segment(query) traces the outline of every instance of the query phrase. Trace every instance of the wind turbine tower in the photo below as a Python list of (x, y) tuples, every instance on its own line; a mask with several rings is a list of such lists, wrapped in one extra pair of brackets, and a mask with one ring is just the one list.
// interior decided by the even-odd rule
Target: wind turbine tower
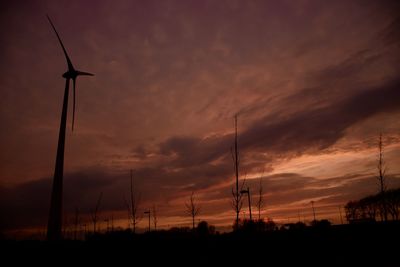
[(68, 70), (61, 76), (66, 79), (62, 111), (60, 126), (56, 160), (52, 189), (50, 209), (47, 228), (47, 239), (54, 241), (62, 239), (62, 208), (63, 186), (63, 175), (64, 155), (65, 139), (67, 115), (69, 88), (70, 81), (72, 78), (73, 86), (73, 103), (72, 126), (72, 132), (74, 128), (75, 112), (75, 90), (76, 78), (81, 75), (94, 76), (91, 73), (79, 71), (75, 69), (57, 32), (49, 16), (47, 17), (58, 39), (67, 62)]

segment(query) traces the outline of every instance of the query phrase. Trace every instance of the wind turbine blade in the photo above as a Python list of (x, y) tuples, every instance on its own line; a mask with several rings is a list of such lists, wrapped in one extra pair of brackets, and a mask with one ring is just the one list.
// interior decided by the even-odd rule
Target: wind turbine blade
[(49, 16), (47, 15), (46, 15), (53, 29), (56, 34), (60, 44), (62, 48), (67, 61), (69, 71), (70, 70), (74, 70), (74, 68), (71, 61), (69, 57), (58, 33)]
[(76, 71), (78, 75), (95, 76), (94, 75), (94, 74), (86, 72), (78, 71)]
[(75, 86), (76, 82), (76, 79), (73, 79), (73, 109), (72, 124), (72, 133), (74, 129), (75, 108), (76, 98), (76, 96), (75, 98), (76, 94)]

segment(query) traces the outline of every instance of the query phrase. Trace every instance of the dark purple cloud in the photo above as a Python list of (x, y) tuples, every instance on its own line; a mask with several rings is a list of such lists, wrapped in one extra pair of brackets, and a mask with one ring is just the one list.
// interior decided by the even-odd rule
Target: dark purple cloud
[[(304, 111), (289, 115), (284, 118), (280, 118), (279, 114), (271, 114), (255, 122), (247, 128), (241, 131), (238, 138), (242, 153), (251, 152), (265, 152), (273, 154), (278, 158), (282, 156), (300, 155), (306, 152), (318, 151), (329, 148), (344, 136), (346, 129), (357, 123), (380, 113), (399, 111), (400, 107), (400, 80), (395, 80), (374, 88), (364, 89), (342, 100), (336, 101), (332, 100), (329, 105), (321, 108), (308, 107)], [(223, 136), (211, 137), (202, 139), (194, 137), (173, 137), (160, 144), (160, 151), (162, 155), (172, 156), (171, 166), (184, 167), (206, 164), (223, 157), (226, 163), (229, 161), (230, 149), (233, 145), (234, 137), (231, 133)], [(302, 99), (300, 95), (305, 93), (301, 90), (297, 98)], [(296, 103), (293, 97), (292, 102), (287, 105)], [(262, 158), (266, 160), (273, 160), (270, 158)]]

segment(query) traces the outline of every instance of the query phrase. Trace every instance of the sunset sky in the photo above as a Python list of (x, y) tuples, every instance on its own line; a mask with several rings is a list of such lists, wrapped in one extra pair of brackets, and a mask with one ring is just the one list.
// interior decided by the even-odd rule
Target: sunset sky
[[(129, 195), (129, 170), (133, 169), (136, 189), (141, 195), (141, 210), (157, 205), (160, 227), (191, 226), (191, 220), (185, 213), (185, 204), (193, 191), (202, 208), (199, 218), (220, 227), (232, 225), (235, 215), (231, 205), (231, 189), (234, 185), (234, 170), (230, 151), (234, 141), (234, 115), (238, 113), (238, 140), (241, 160), (240, 171), (255, 198), (261, 175), (265, 204), (262, 214), (279, 222), (311, 221), (312, 217), (310, 201), (314, 200), (318, 219), (324, 218), (339, 223), (339, 205), (378, 192), (377, 170), (378, 136), (383, 133), (388, 188), (400, 187), (400, 1), (353, 0), (335, 1), (300, 0), (296, 1), (183, 1), (8, 1), (0, 4), (0, 71), (0, 145), (0, 227), (9, 230), (45, 227), (47, 220), (65, 80), (61, 76), (67, 69), (64, 56), (45, 14), (51, 16), (76, 69), (95, 73), (94, 77), (79, 77), (77, 83), (77, 107), (74, 133), (71, 132), (72, 100), (69, 107), (64, 172), (64, 214), (71, 218), (75, 207), (79, 208), (83, 217), (94, 207), (99, 193), (103, 192), (101, 220), (113, 216), (120, 227), (127, 227), (127, 213), (124, 201)], [(241, 216), (248, 217), (246, 201)], [(147, 227), (145, 219), (139, 227)]]

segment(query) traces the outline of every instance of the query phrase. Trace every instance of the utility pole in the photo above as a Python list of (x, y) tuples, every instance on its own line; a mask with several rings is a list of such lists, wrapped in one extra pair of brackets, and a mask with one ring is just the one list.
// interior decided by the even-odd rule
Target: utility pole
[(150, 209), (146, 211), (145, 210), (144, 214), (148, 214), (148, 232), (150, 232), (150, 217), (151, 213)]
[(248, 190), (241, 190), (240, 193), (243, 194), (247, 194), (248, 198), (249, 211), (250, 217), (251, 222), (252, 220), (252, 215), (251, 208), (251, 204), (250, 191), (248, 186), (247, 189)]

